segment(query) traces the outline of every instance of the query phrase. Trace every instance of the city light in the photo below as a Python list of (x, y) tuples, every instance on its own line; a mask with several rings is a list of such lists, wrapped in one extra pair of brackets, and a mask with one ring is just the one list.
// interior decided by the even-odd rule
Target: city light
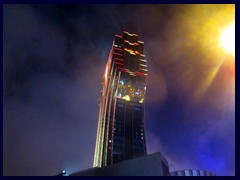
[(221, 35), (219, 39), (220, 43), (219, 45), (228, 53), (236, 54), (235, 53), (235, 22), (231, 23), (230, 25), (223, 29)]
[(124, 85), (124, 81), (123, 83), (122, 79), (119, 83), (122, 85)]
[(129, 95), (126, 95), (121, 99), (125, 99), (126, 101), (130, 101), (130, 99)]

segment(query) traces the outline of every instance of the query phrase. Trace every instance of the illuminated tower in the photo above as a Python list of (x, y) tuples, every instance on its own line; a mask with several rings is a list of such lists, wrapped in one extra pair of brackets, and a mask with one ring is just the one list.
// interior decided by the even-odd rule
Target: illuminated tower
[(126, 160), (141, 156), (146, 155), (146, 147), (144, 125), (144, 99), (146, 91), (146, 87), (147, 67), (144, 52), (144, 44), (142, 41), (138, 41), (138, 35), (129, 33), (124, 31), (122, 36), (118, 35), (115, 36), (103, 77), (101, 95), (99, 103), (100, 104), (97, 134), (95, 150), (94, 162), (93, 166), (96, 167), (96, 166), (100, 167), (105, 166)]

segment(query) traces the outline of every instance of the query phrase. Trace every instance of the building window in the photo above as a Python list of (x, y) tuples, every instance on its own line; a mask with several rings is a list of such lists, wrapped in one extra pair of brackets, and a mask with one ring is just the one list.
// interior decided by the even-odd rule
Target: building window
[(185, 172), (185, 176), (190, 176), (190, 173), (187, 169)]
[(204, 176), (204, 174), (205, 176), (204, 171), (200, 170), (200, 176)]
[(198, 174), (196, 170), (194, 170), (192, 171), (193, 175), (194, 176), (198, 176)]
[(184, 171), (179, 171), (177, 172), (178, 176), (185, 176)]

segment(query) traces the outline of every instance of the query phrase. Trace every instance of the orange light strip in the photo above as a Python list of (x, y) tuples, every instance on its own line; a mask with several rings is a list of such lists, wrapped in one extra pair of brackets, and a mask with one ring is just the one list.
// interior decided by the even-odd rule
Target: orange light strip
[(125, 48), (124, 49), (124, 50), (130, 53), (135, 55), (135, 52), (132, 50)]
[(138, 68), (141, 70), (146, 71), (148, 70), (146, 69)]
[(115, 58), (113, 59), (123, 61), (123, 59), (119, 58)]
[[(133, 45), (134, 47), (135, 43), (132, 43), (127, 40), (123, 40), (126, 42), (130, 45)], [(138, 43), (138, 45), (139, 45), (139, 44)]]
[(126, 33), (131, 36), (133, 36), (133, 34), (128, 33), (130, 32), (124, 31), (124, 33)]
[(113, 52), (113, 54), (115, 54), (121, 56), (123, 55), (118, 53)]
[(142, 64), (139, 65), (141, 66), (148, 67), (146, 65)]
[(148, 75), (146, 73), (138, 72), (139, 71), (132, 72), (127, 69), (119, 67), (116, 68), (122, 71), (122, 72), (126, 72), (130, 74), (130, 75), (137, 76), (137, 75), (145, 77), (146, 76)]
[(147, 62), (146, 60), (142, 59), (140, 59), (140, 61)]
[(145, 76), (145, 74), (140, 72), (135, 71), (135, 74), (142, 76)]
[(115, 36), (118, 37), (122, 38), (122, 36), (116, 34)]
[(123, 65), (122, 63), (114, 62), (114, 64)]
[(123, 51), (122, 49), (114, 47), (114, 49), (118, 50)]
[(129, 70), (124, 68), (117, 67), (117, 69), (118, 69), (124, 72), (129, 72)]
[(137, 51), (135, 51), (136, 54), (141, 54)]

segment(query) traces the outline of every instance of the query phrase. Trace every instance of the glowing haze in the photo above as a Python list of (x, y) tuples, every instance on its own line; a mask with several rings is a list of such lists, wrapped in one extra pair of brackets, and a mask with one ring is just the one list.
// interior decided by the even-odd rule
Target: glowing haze
[(227, 52), (235, 54), (235, 22), (232, 23), (224, 29), (223, 29), (222, 33), (220, 37), (220, 46), (224, 48)]

